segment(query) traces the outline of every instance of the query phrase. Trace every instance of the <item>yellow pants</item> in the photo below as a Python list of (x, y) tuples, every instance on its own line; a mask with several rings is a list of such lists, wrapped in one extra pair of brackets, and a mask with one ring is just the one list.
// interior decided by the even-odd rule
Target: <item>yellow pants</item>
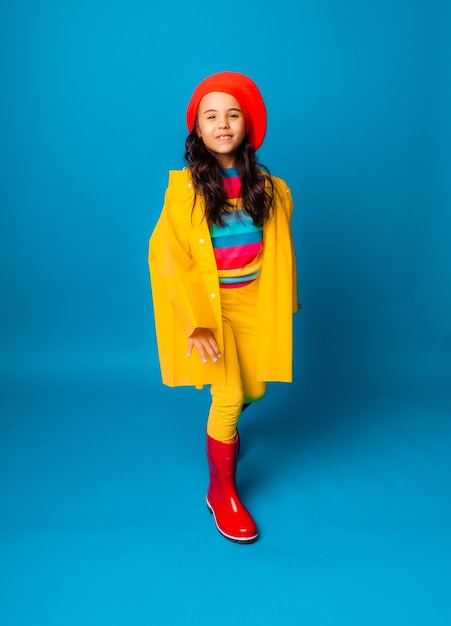
[(236, 435), (236, 426), (240, 416), (243, 403), (256, 401), (265, 395), (266, 383), (256, 380), (256, 331), (255, 327), (258, 286), (259, 281), (255, 280), (247, 286), (236, 288), (221, 288), (221, 302), (223, 326), (224, 348), (222, 357), (225, 361), (225, 366), (227, 381), (225, 386), (212, 385), (210, 389), (212, 399), (207, 426), (207, 434), (214, 439), (224, 442), (233, 442)]

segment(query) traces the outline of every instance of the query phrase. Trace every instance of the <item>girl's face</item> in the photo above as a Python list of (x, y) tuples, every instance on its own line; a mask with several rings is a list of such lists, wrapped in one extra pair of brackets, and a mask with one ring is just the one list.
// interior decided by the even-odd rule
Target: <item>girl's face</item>
[(197, 116), (197, 132), (208, 149), (213, 152), (222, 168), (234, 167), (236, 151), (245, 137), (245, 121), (243, 113), (238, 101), (232, 95), (222, 92), (212, 92), (205, 95), (199, 104)]

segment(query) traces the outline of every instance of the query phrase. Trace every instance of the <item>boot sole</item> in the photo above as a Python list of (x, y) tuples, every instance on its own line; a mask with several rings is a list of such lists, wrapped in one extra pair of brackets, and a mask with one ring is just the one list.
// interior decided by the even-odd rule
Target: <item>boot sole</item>
[(258, 540), (259, 535), (258, 533), (252, 537), (246, 538), (240, 538), (229, 535), (221, 530), (217, 522), (215, 514), (207, 499), (206, 500), (207, 507), (209, 511), (213, 516), (217, 529), (220, 533), (223, 536), (227, 539), (235, 543), (244, 544), (248, 544), (253, 543)]

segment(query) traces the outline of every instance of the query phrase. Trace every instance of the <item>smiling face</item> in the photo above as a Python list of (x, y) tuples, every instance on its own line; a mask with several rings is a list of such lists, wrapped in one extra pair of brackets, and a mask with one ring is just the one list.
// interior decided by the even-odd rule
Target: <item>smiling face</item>
[(232, 95), (222, 92), (212, 92), (205, 95), (199, 104), (197, 116), (197, 131), (207, 148), (212, 151), (223, 168), (234, 167), (236, 151), (245, 137), (245, 118), (239, 103)]

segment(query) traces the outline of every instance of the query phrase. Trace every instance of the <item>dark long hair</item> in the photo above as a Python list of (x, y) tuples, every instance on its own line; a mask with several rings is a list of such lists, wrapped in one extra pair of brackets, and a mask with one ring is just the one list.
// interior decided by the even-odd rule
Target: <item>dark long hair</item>
[[(223, 215), (228, 213), (234, 208), (227, 200), (225, 191), (221, 176), (224, 171), (216, 157), (205, 145), (202, 139), (198, 135), (195, 127), (186, 139), (184, 159), (191, 172), (195, 192), (203, 196), (205, 204), (205, 216), (210, 227), (214, 224), (224, 225)], [(272, 216), (273, 202), (273, 182), (268, 169), (258, 161), (254, 150), (246, 136), (236, 152), (236, 165), (241, 183), (242, 195), (240, 207), (252, 218), (255, 225), (262, 226)], [(265, 181), (269, 181), (269, 192), (266, 188)]]

